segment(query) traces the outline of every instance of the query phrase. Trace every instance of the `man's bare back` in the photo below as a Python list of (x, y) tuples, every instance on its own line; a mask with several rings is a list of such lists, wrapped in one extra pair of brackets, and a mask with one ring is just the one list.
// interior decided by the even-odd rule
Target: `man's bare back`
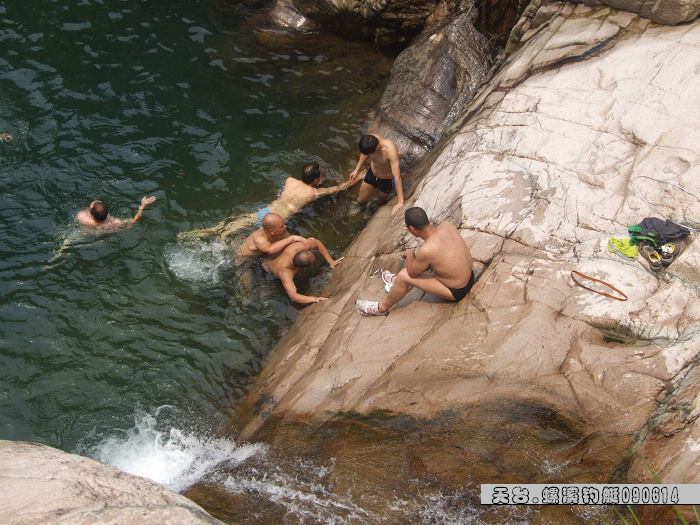
[(417, 251), (416, 260), (426, 260), (437, 280), (449, 288), (460, 288), (466, 285), (470, 280), (473, 263), (473, 258), (461, 235), (455, 226), (448, 222), (444, 222), (435, 227), (435, 235), (431, 236)]
[[(318, 176), (312, 175), (313, 179), (307, 182), (291, 177), (287, 178), (280, 196), (263, 210), (267, 213), (274, 213), (280, 215), (286, 220), (304, 207), (322, 196), (333, 194), (346, 189), (359, 181), (348, 181), (336, 186), (325, 188), (317, 188), (316, 185), (322, 182), (322, 178), (320, 168), (317, 163), (308, 163), (304, 167), (304, 171), (310, 165), (318, 170)], [(259, 223), (259, 213), (251, 213), (238, 217), (232, 222), (223, 221), (211, 228), (180, 233), (177, 238), (184, 240), (195, 238), (201, 239), (213, 235), (219, 235), (223, 240), (243, 229)], [(310, 178), (303, 172), (302, 177)]]
[(403, 256), (407, 262), (405, 268), (395, 275), (387, 271), (382, 271), (382, 279), (388, 294), (382, 301), (357, 300), (356, 305), (363, 315), (386, 315), (391, 307), (395, 305), (406, 296), (413, 286), (423, 291), (450, 301), (459, 301), (467, 295), (474, 284), (473, 259), (468, 247), (457, 228), (449, 222), (443, 222), (436, 226), (432, 226), (423, 208), (413, 207), (406, 211), (406, 225), (410, 233), (423, 240), (424, 244), (416, 251), (408, 249)]
[(264, 269), (280, 279), (288, 295), (292, 301), (304, 304), (313, 303), (327, 300), (327, 297), (316, 297), (299, 294), (293, 279), (300, 270), (313, 264), (315, 259), (310, 250), (317, 250), (329, 264), (332, 269), (342, 262), (343, 258), (333, 260), (325, 246), (318, 239), (310, 238), (306, 240), (309, 244), (296, 243), (286, 246), (280, 254), (266, 257), (262, 264)]

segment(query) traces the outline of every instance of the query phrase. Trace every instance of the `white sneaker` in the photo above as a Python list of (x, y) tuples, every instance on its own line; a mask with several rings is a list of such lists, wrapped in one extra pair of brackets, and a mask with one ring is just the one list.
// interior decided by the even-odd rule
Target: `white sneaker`
[(356, 300), (356, 306), (360, 312), (364, 315), (369, 316), (383, 316), (388, 314), (388, 310), (384, 312), (380, 312), (378, 308), (379, 302), (376, 302), (364, 300)]
[(381, 275), (382, 279), (385, 285), (385, 289), (387, 293), (390, 291), (394, 283), (395, 274), (392, 273), (387, 270), (382, 270)]

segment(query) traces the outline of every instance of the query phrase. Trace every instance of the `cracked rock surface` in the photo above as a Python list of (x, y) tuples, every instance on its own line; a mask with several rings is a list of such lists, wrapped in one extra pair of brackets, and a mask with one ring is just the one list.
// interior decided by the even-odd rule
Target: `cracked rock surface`
[[(694, 407), (698, 390), (682, 383), (694, 364), (700, 330), (700, 249), (693, 233), (685, 239), (682, 253), (664, 272), (651, 272), (641, 257), (631, 263), (607, 251), (608, 239), (628, 237), (627, 228), (647, 217), (664, 217), (698, 228), (700, 219), (700, 89), (700, 22), (664, 28), (629, 13), (608, 8), (560, 3), (544, 7), (490, 82), (481, 90), (422, 164), (408, 178), (409, 205), (422, 206), (434, 222), (453, 221), (472, 250), (478, 280), (469, 296), (456, 306), (414, 290), (385, 317), (363, 318), (353, 306), (356, 299), (380, 300), (385, 293), (376, 269), (398, 270), (404, 265), (399, 253), (419, 243), (405, 231), (402, 213), (389, 217), (390, 206), (381, 207), (346, 253), (346, 259), (323, 293), (332, 299), (306, 309), (272, 356), (252, 391), (233, 418), (231, 428), (242, 440), (256, 436), (269, 417), (304, 417), (320, 424), (337, 414), (384, 411), (424, 418), (487, 403), (533, 402), (581, 422), (586, 432), (643, 437), (650, 448), (657, 431), (673, 427), (677, 440), (687, 426), (686, 440), (664, 448), (667, 458), (690, 453), (687, 439), (696, 439), (695, 410), (684, 410), (672, 421), (657, 414), (654, 425), (647, 424), (661, 400), (678, 408), (673, 391), (692, 397), (683, 403)], [(608, 282), (629, 298), (620, 302), (577, 286), (571, 278), (572, 270)], [(700, 482), (696, 451), (683, 467), (684, 482)], [(665, 469), (656, 462), (663, 474), (680, 475), (677, 470)]]

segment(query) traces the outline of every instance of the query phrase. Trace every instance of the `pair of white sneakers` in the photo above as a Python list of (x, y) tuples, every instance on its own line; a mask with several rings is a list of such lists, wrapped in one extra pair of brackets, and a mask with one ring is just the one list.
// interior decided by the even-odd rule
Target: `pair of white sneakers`
[[(379, 303), (378, 301), (356, 300), (356, 306), (360, 312), (364, 315), (376, 316), (379, 315), (388, 315), (388, 310), (384, 312), (379, 312), (378, 307)], [(384, 283), (387, 294), (391, 289), (394, 283), (395, 274), (392, 273), (386, 270), (381, 270), (381, 276)]]

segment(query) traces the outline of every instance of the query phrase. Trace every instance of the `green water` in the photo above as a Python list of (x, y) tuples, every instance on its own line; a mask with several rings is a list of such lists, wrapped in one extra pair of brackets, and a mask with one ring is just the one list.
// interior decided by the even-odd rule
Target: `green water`
[[(0, 131), (12, 134), (12, 142), (0, 142), (0, 439), (33, 441), (92, 456), (106, 443), (118, 444), (107, 458), (130, 452), (140, 461), (133, 438), (159, 441), (170, 429), (203, 442), (214, 436), (276, 342), (299, 313), (278, 283), (256, 278), (253, 292), (239, 288), (229, 246), (215, 242), (190, 246), (177, 243), (176, 233), (209, 226), (234, 213), (250, 213), (276, 198), (286, 176), (298, 175), (304, 162), (315, 159), (323, 165), (328, 183), (341, 183), (355, 166), (357, 140), (366, 125), (366, 112), (382, 93), (392, 61), (365, 45), (342, 42), (323, 34), (292, 34), (270, 27), (264, 13), (242, 8), (221, 15), (204, 2), (119, 0), (48, 1), (0, 0)], [(354, 193), (327, 198), (312, 205), (290, 220), (290, 230), (322, 239), (337, 257), (367, 220), (351, 214)], [(80, 237), (73, 217), (94, 199), (103, 199), (116, 217), (133, 216), (144, 194), (158, 197), (135, 228), (96, 239)], [(317, 291), (327, 276), (318, 267), (299, 278), (300, 290)], [(66, 237), (72, 242), (57, 261), (47, 264)]]

